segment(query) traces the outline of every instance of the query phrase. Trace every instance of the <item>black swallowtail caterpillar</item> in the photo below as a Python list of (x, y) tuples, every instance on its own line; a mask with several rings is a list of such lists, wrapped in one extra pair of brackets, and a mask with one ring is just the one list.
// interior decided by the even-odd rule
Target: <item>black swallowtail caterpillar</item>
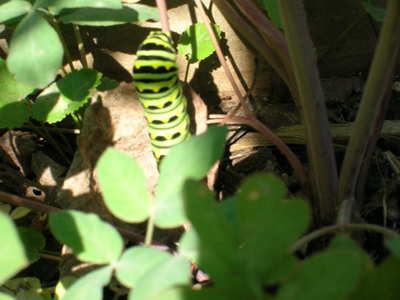
[(190, 136), (189, 129), (189, 116), (187, 112), (187, 100), (183, 93), (181, 84), (178, 78), (178, 69), (176, 63), (176, 54), (170, 34), (162, 32), (151, 32), (145, 40), (140, 46), (137, 52), (137, 58), (133, 66), (133, 75), (134, 83), (140, 99), (144, 107), (144, 113), (148, 123), (148, 129), (152, 145), (152, 149), (158, 163), (163, 156), (167, 155), (171, 147), (185, 140)]

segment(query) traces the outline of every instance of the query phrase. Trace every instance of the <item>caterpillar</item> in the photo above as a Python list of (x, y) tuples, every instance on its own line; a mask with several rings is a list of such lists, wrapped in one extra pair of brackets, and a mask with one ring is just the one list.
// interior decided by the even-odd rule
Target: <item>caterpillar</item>
[(168, 154), (171, 148), (190, 137), (189, 126), (189, 116), (187, 112), (187, 100), (183, 93), (182, 86), (178, 78), (178, 70), (176, 62), (176, 52), (171, 37), (170, 33), (160, 32), (151, 32), (140, 46), (137, 52), (137, 58), (134, 63), (133, 68), (133, 77), (135, 86), (144, 109), (144, 113), (148, 123), (148, 131), (151, 139), (152, 149), (158, 164), (164, 156)]

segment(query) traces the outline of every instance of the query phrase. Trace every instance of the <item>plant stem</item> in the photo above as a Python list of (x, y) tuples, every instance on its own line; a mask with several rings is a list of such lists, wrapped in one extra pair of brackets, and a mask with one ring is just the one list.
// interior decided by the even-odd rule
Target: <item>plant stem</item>
[(165, 0), (156, 0), (157, 5), (160, 17), (162, 30), (164, 32), (170, 32), (170, 29), (168, 19), (167, 8)]
[(154, 231), (155, 222), (155, 218), (154, 213), (151, 213), (147, 222), (147, 228), (146, 232), (144, 245), (148, 247), (149, 246), (151, 245)]
[(298, 0), (279, 0), (278, 3), (292, 62), (294, 75), (295, 76), (299, 93), (306, 139), (308, 158), (310, 169), (310, 180), (312, 187), (313, 196), (312, 200), (315, 225), (320, 226), (333, 224), (336, 217), (335, 202), (337, 193), (337, 172), (331, 133), (325, 105), (323, 92), (313, 51), (313, 47), (307, 25), (305, 12), (303, 2)]
[(58, 35), (62, 43), (64, 50), (67, 61), (71, 69), (71, 71), (74, 70), (74, 65), (73, 67), (72, 59), (68, 50), (67, 46), (60, 29), (58, 25), (58, 21), (54, 22), (52, 22), (52, 24)]
[(87, 63), (85, 50), (84, 45), (82, 41), (82, 38), (80, 33), (80, 29), (78, 25), (73, 24), (73, 28), (77, 39), (78, 47), (80, 53), (81, 61), (83, 68), (88, 68), (88, 64)]
[(349, 231), (374, 231), (385, 235), (390, 238), (396, 238), (400, 237), (398, 233), (379, 225), (371, 224), (348, 224), (344, 226), (338, 225), (334, 225), (322, 228), (314, 231), (298, 240), (288, 248), (288, 253), (293, 253), (309, 243), (314, 240), (324, 235), (331, 234), (344, 230)]
[(231, 73), (228, 67), (223, 54), (213, 30), (206, 14), (203, 6), (201, 0), (195, 0), (196, 5), (199, 10), (200, 14), (202, 18), (213, 43), (216, 53), (221, 64), (229, 81), (240, 101), (247, 117), (249, 117), (251, 114), (248, 107), (247, 106), (238, 87), (235, 82)]
[(43, 132), (36, 126), (30, 121), (28, 121), (29, 125), (41, 136), (46, 139), (52, 147), (54, 147), (61, 156), (65, 161), (67, 164), (71, 164), (70, 163), (69, 159), (65, 156), (64, 152), (59, 148), (56, 141), (52, 138), (50, 133), (48, 132), (46, 127), (44, 126), (43, 122), (41, 122), (41, 126), (43, 127), (44, 132)]
[(384, 21), (376, 50), (359, 109), (349, 142), (339, 179), (338, 200), (339, 205), (346, 199), (354, 197), (355, 189), (361, 166), (367, 146), (370, 140), (373, 127), (377, 120), (379, 109), (390, 81), (393, 68), (395, 68), (400, 41), (400, 1), (396, 0), (389, 0)]

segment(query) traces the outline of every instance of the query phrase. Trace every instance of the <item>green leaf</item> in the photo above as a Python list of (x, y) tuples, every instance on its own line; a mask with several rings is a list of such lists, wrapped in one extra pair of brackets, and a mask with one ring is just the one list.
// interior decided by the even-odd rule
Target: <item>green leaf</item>
[(100, 85), (101, 81), (102, 74), (96, 70), (88, 69), (83, 69), (79, 70), (75, 70), (70, 73), (64, 78), (60, 79), (57, 83), (59, 90), (64, 101), (68, 103), (66, 113), (69, 114), (74, 112), (88, 102), (91, 96), (90, 89), (93, 89), (99, 85)]
[(0, 245), (2, 245), (0, 249), (0, 285), (13, 276), (28, 265), (29, 263), (25, 253), (24, 247), (20, 238), (17, 230), (14, 224), (10, 218), (6, 215), (0, 211), (0, 227), (2, 231), (2, 234), (0, 234)]
[(9, 295), (2, 293), (0, 293), (0, 300), (16, 300), (15, 298)]
[(372, 0), (363, 0), (362, 3), (365, 9), (376, 21), (383, 22), (385, 16), (386, 10), (386, 9), (379, 7), (374, 6), (371, 1)]
[(109, 224), (103, 221), (95, 213), (85, 213), (78, 211), (69, 210), (67, 211), (52, 213), (50, 216), (49, 224), (54, 235), (62, 244), (66, 244), (71, 248), (78, 259), (85, 262), (91, 262), (97, 264), (103, 264), (116, 262), (122, 253), (123, 247), (123, 242), (121, 237), (117, 231)]
[(72, 285), (67, 291), (66, 295), (61, 300), (99, 300), (103, 299), (103, 287), (109, 284), (113, 270), (113, 267), (108, 265), (91, 272), (82, 277), (74, 283)]
[(104, 78), (101, 78), (101, 84), (96, 87), (97, 92), (98, 91), (101, 91), (112, 90), (119, 86), (119, 84), (118, 82), (114, 80), (110, 80), (110, 79), (106, 77), (102, 77)]
[[(189, 62), (194, 63), (203, 60), (212, 54), (215, 50), (213, 44), (205, 26), (204, 23), (198, 23), (191, 26), (183, 33), (178, 42), (177, 50), (181, 56), (189, 55)], [(220, 35), (219, 26), (214, 24), (212, 25), (215, 36), (220, 40)]]
[(286, 193), (286, 189), (282, 181), (274, 175), (257, 174), (244, 181), (240, 188), (241, 192), (237, 196), (237, 202), (239, 222), (239, 230), (240, 242), (243, 246), (240, 249), (241, 260), (245, 266), (248, 278), (252, 280), (258, 280), (258, 285), (266, 280), (268, 276), (273, 275), (274, 268), (279, 268), (279, 264), (289, 256), (286, 249), (300, 237), (308, 227), (310, 216), (309, 210), (306, 203), (300, 199), (283, 200)]
[(39, 279), (35, 278), (17, 278), (9, 281), (3, 285), (0, 289), (2, 291), (16, 297), (16, 299), (20, 299), (25, 300), (25, 299), (34, 300), (52, 300), (51, 295), (47, 292), (41, 289), (41, 285)]
[(358, 290), (357, 290), (346, 299), (353, 300), (373, 300), (377, 299), (394, 300), (399, 299), (400, 291), (400, 281), (399, 277), (400, 261), (397, 257), (389, 256), (377, 267), (370, 267), (365, 270), (364, 274), (364, 278), (360, 285)]
[(116, 268), (116, 276), (119, 282), (125, 286), (132, 289), (136, 287), (137, 283), (141, 280), (143, 276), (155, 267), (161, 263), (170, 259), (171, 255), (165, 251), (161, 251), (151, 248), (139, 246), (135, 246), (130, 248), (124, 252)]
[(54, 300), (59, 300), (63, 298), (67, 292), (67, 290), (73, 283), (77, 281), (77, 278), (72, 276), (65, 276), (67, 277), (63, 277), (57, 284), (55, 288), (54, 295)]
[(193, 227), (189, 230), (184, 232), (182, 236), (179, 241), (178, 251), (180, 255), (189, 261), (193, 262), (197, 262), (199, 260), (200, 254), (200, 240), (198, 235), (194, 227)]
[(32, 116), (39, 121), (54, 123), (65, 118), (67, 114), (71, 114), (87, 103), (90, 99), (91, 96), (90, 89), (93, 89), (100, 84), (102, 74), (92, 69), (83, 69), (79, 70), (75, 70), (67, 75), (66, 77), (51, 85), (47, 88), (39, 95), (32, 108)]
[(337, 300), (342, 299), (346, 299), (357, 287), (365, 270), (364, 260), (358, 256), (358, 251), (353, 251), (349, 249), (333, 249), (316, 254), (304, 262), (297, 272), (286, 282), (282, 285), (274, 299), (280, 300), (287, 299), (306, 300), (310, 299), (329, 300), (333, 299)]
[(267, 12), (271, 20), (278, 28), (283, 29), (283, 25), (281, 20), (279, 11), (278, 4), (277, 0), (258, 0), (262, 5), (263, 7)]
[(53, 123), (60, 121), (66, 117), (66, 112), (68, 107), (68, 103), (63, 100), (56, 82), (48, 87), (42, 91), (35, 101), (32, 107), (32, 117), (39, 121)]
[(398, 258), (400, 258), (400, 237), (398, 237), (393, 239), (387, 240), (386, 240), (385, 244), (390, 250), (393, 254), (394, 255)]
[(190, 274), (189, 269), (190, 265), (186, 260), (181, 257), (175, 256), (170, 256), (168, 259), (158, 264), (143, 276), (139, 281), (135, 289), (131, 290), (128, 297), (129, 300), (154, 299), (157, 299), (157, 295), (161, 292), (169, 288), (176, 286), (184, 286), (189, 284), (189, 276)]
[(40, 257), (39, 250), (42, 250), (45, 246), (45, 239), (43, 235), (39, 232), (31, 228), (25, 227), (20, 227), (16, 228), (18, 229), (21, 239), (25, 247), (25, 250), (27, 254), (30, 263), (33, 263), (37, 261)]
[(49, 7), (66, 8), (93, 7), (101, 8), (120, 9), (121, 7), (121, 2), (118, 0), (38, 0), (35, 5), (35, 7), (41, 7), (45, 8)]
[(99, 183), (102, 189), (103, 198), (105, 203), (113, 215), (126, 222), (137, 223), (145, 221), (149, 217), (150, 211), (150, 200), (146, 186), (146, 180), (143, 171), (137, 163), (132, 158), (125, 154), (119, 152), (110, 147), (103, 154), (100, 158), (97, 165)]
[(24, 122), (28, 121), (31, 114), (29, 110), (23, 100), (23, 99), (35, 89), (27, 86), (16, 80), (8, 70), (6, 66), (6, 62), (0, 58), (0, 83), (1, 81), (0, 90), (0, 128), (4, 128), (6, 127), (10, 129), (22, 126)]
[(160, 176), (154, 202), (155, 206), (155, 225), (161, 228), (171, 228), (181, 226), (186, 220), (183, 207), (182, 189), (184, 182), (188, 179), (200, 179), (204, 177), (212, 166), (222, 155), (227, 131), (226, 127), (210, 127), (207, 132), (199, 136), (195, 136), (171, 149), (171, 152), (162, 161), (160, 165)]
[(7, 65), (11, 73), (19, 80), (23, 83), (32, 87), (43, 88), (53, 81), (61, 65), (63, 56), (63, 48), (59, 38), (53, 27), (34, 11), (31, 11), (20, 23), (16, 29), (11, 39), (11, 43), (7, 60)]
[[(241, 293), (237, 293), (236, 289), (220, 289), (213, 287), (209, 287), (198, 290), (194, 290), (188, 287), (174, 287), (169, 289), (164, 290), (157, 294), (155, 299), (160, 300), (207, 300), (233, 300), (254, 299), (249, 297), (243, 298)], [(268, 298), (261, 298), (264, 299), (270, 299)]]
[(198, 235), (200, 242), (199, 252), (200, 256), (197, 262), (201, 270), (209, 274), (216, 286), (228, 288), (236, 288), (242, 291), (245, 296), (247, 292), (244, 286), (248, 283), (242, 279), (242, 264), (239, 258), (238, 251), (239, 246), (229, 224), (216, 201), (214, 200), (213, 193), (207, 189), (204, 185), (189, 179), (185, 184), (183, 193), (185, 200), (185, 208), (187, 215)]
[(26, 14), (31, 10), (32, 6), (29, 2), (25, 1), (10, 1), (0, 6), (0, 23), (2, 23), (18, 17), (22, 16)]
[(61, 16), (60, 19), (63, 23), (71, 23), (79, 25), (92, 26), (109, 26), (127, 23), (130, 22), (147, 21), (151, 20), (155, 21), (159, 21), (158, 8), (137, 4), (126, 4), (119, 10), (100, 8), (84, 8), (79, 10), (75, 10)]

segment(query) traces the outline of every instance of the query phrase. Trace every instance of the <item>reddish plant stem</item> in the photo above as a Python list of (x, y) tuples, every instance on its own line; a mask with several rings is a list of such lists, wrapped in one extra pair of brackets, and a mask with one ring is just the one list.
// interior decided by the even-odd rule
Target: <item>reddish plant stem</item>
[(395, 67), (400, 43), (400, 1), (396, 0), (389, 0), (380, 36), (366, 85), (353, 129), (350, 138), (340, 174), (338, 192), (338, 206), (347, 199), (353, 199), (361, 167), (368, 144), (371, 140), (371, 135), (374, 127), (377, 122), (380, 109), (387, 88), (392, 77), (392, 71)]

